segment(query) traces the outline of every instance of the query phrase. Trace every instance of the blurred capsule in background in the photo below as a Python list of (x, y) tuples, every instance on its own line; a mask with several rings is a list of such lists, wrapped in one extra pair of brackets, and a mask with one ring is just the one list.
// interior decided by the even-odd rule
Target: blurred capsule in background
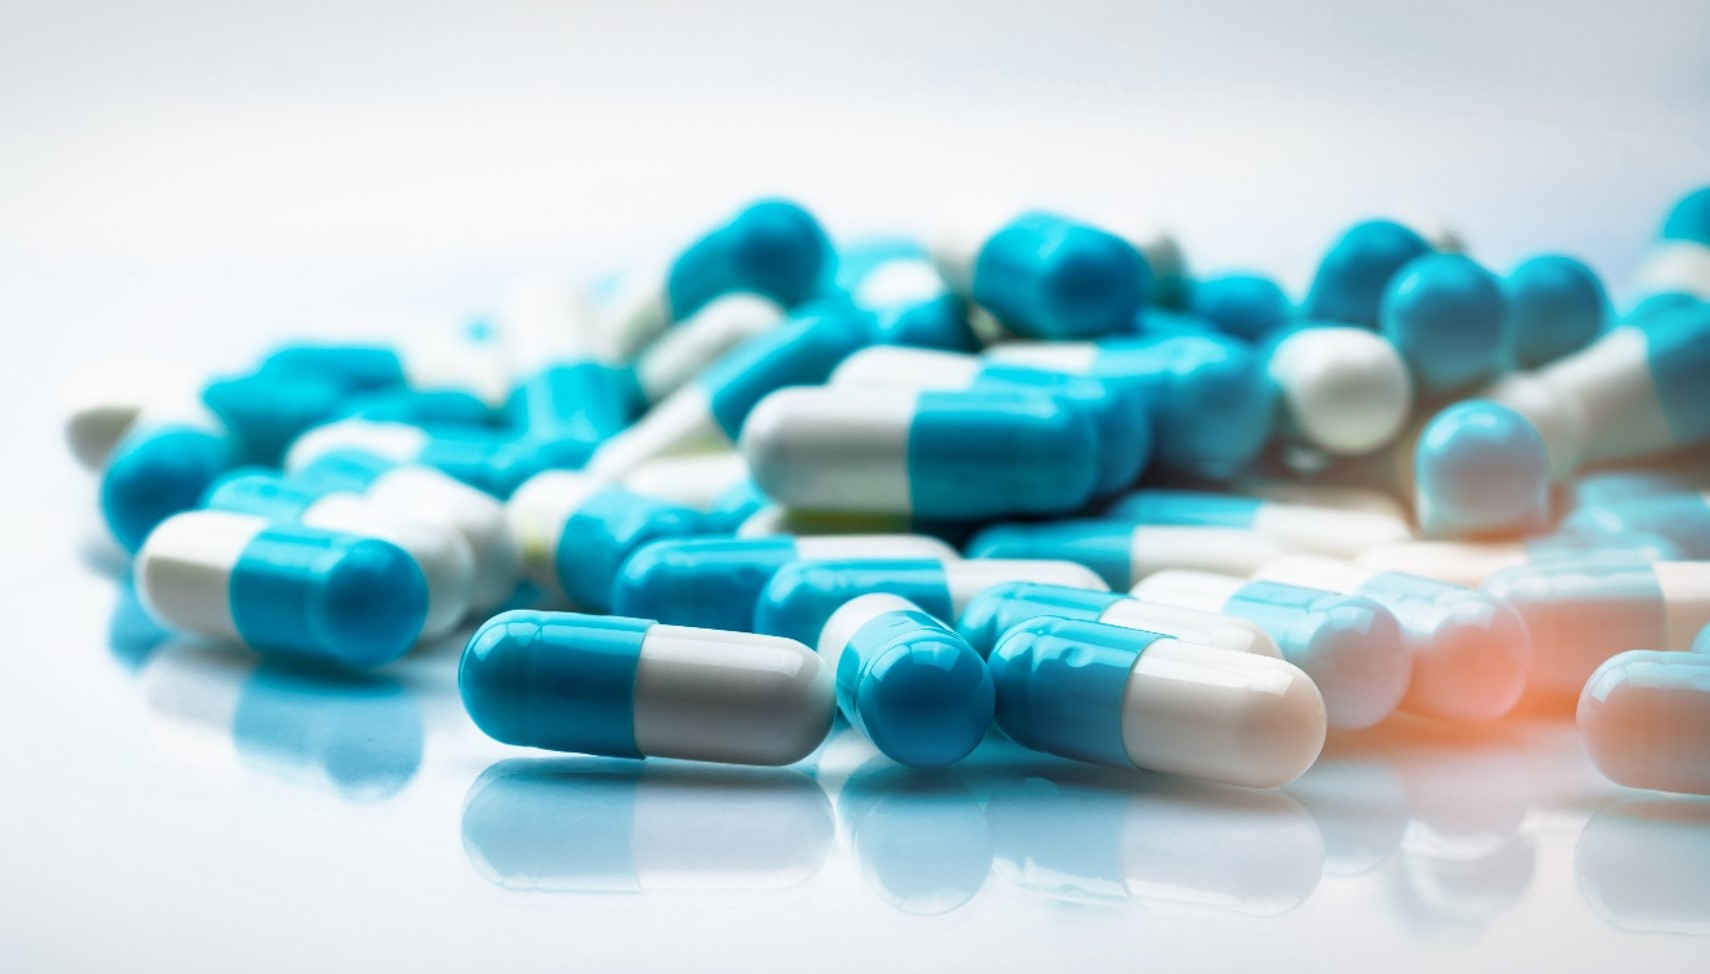
[(1082, 761), (1163, 772), (1248, 787), (1278, 787), (1308, 769), (1324, 745), (1326, 727), (1325, 703), (1311, 680), (1295, 666), (1274, 658), (1185, 643), (1158, 634), (1066, 619), (1039, 618), (1009, 629), (988, 659), (997, 692), (997, 723), (1014, 740), (1022, 746)]
[(1311, 326), (1297, 328), (1278, 339), (1268, 352), (1267, 373), (1279, 390), (1282, 409), (1282, 433), (1307, 445), (1334, 455), (1361, 455), (1380, 448), (1398, 437), (1412, 412), (1413, 382), (1400, 350), (1385, 337), (1357, 326)]
[(98, 489), (100, 513), (110, 534), (127, 552), (136, 552), (155, 527), (174, 514), (193, 509), (216, 479), (240, 461), (238, 449), (225, 425), (190, 393), (186, 398), (154, 404), (143, 410), (111, 450), (101, 471)]
[(1097, 431), (1088, 416), (1049, 394), (1016, 388), (955, 392), (829, 387), (780, 390), (760, 402), (744, 427), (740, 446), (759, 489), (781, 503), (816, 510), (978, 520), (1005, 515), (1066, 513), (1087, 502), (1097, 485), (1099, 470)]
[(1135, 524), (1103, 520), (1062, 520), (1037, 523), (999, 524), (979, 532), (965, 549), (970, 558), (1031, 559), (1074, 561), (1093, 570), (1113, 589), (1124, 590), (1158, 572), (1181, 568), (1243, 576), (1293, 551), (1290, 547), (1254, 531), (1226, 527)]
[(1586, 264), (1567, 256), (1543, 255), (1521, 262), (1503, 281), (1506, 315), (1504, 322), (1501, 361), (1503, 371), (1524, 371), (1538, 368), (1585, 348), (1604, 332), (1609, 322), (1609, 302), (1599, 278)]
[(738, 292), (757, 293), (789, 309), (817, 295), (833, 274), (834, 257), (828, 237), (815, 218), (797, 203), (780, 199), (764, 199), (752, 203), (687, 246), (663, 267), (644, 267), (624, 278), (610, 303), (599, 311), (599, 326), (614, 355), (622, 359), (633, 358), (668, 329), (691, 316), (722, 295)]
[(393, 461), (354, 449), (326, 452), (289, 475), (291, 483), (321, 494), (346, 493), (361, 497), (377, 507), (428, 522), (445, 524), (459, 532), (471, 552), (474, 572), (469, 595), (472, 608), (478, 611), (490, 610), (511, 596), (516, 587), (519, 557), (501, 506), (495, 499), (431, 467)]
[(430, 467), (494, 497), (505, 498), (530, 477), (546, 469), (580, 467), (592, 445), (572, 438), (537, 443), (508, 432), (474, 427), (437, 427), (429, 429), (405, 423), (345, 419), (311, 429), (294, 442), (284, 460), (285, 471), (295, 473), (333, 452), (354, 451), (370, 454), (398, 464)]
[(661, 458), (638, 466), (622, 479), (622, 486), (637, 494), (686, 507), (708, 514), (717, 510), (733, 491), (749, 485), (747, 468), (739, 453), (732, 451)]
[(1294, 307), (1284, 291), (1275, 281), (1262, 275), (1245, 273), (1232, 273), (1195, 280), (1188, 289), (1188, 310), (1194, 315), (1209, 322), (1226, 334), (1253, 344), (1263, 343), (1284, 328), (1293, 316)]
[(474, 571), (473, 555), (461, 534), (442, 521), (423, 520), (382, 507), (355, 494), (334, 492), (325, 495), (272, 474), (241, 471), (220, 479), (210, 490), (204, 502), (208, 509), (263, 516), (271, 521), (389, 542), (407, 553), (420, 572), (427, 586), (428, 602), (420, 636), (429, 639), (442, 635), (463, 621), (469, 610)]
[(1404, 519), (1388, 514), (1312, 504), (1269, 500), (1236, 494), (1160, 489), (1140, 489), (1118, 499), (1103, 511), (1103, 518), (1138, 524), (1234, 528), (1249, 531), (1295, 549), (1351, 557), (1371, 549), (1412, 539), (1414, 533)]
[(1467, 587), (1479, 587), (1497, 573), (1512, 568), (1556, 562), (1593, 561), (1614, 564), (1645, 564), (1658, 559), (1679, 559), (1677, 546), (1657, 536), (1633, 535), (1620, 538), (1590, 539), (1575, 535), (1549, 535), (1515, 542), (1492, 542), (1412, 541), (1371, 549), (1355, 559), (1362, 567), (1375, 571), (1400, 572)]
[(1342, 323), (1375, 329), (1379, 326), (1384, 295), (1392, 280), (1409, 262), (1432, 251), (1431, 245), (1417, 233), (1398, 223), (1386, 220), (1372, 220), (1357, 224), (1345, 231), (1328, 250), (1318, 267), (1302, 310), (1307, 320)]
[(1641, 297), (1664, 295), (1683, 295), (1710, 302), (1710, 186), (1696, 190), (1679, 200), (1666, 218), (1658, 238), (1644, 259), (1635, 278), (1636, 290)]
[(1591, 908), (1608, 923), (1624, 931), (1710, 936), (1710, 804), (1701, 800), (1635, 797), (1622, 800), (1600, 810), (1583, 827), (1574, 852), (1574, 869), (1580, 893)]
[(664, 625), (634, 618), (513, 610), (492, 618), (474, 633), (464, 651), (458, 674), (459, 691), (471, 719), (485, 734), (505, 744), (612, 757), (663, 757), (734, 764), (783, 765), (800, 761), (820, 745), (829, 733), (835, 707), (833, 675), (810, 649), (794, 641), (756, 634)]
[(1710, 562), (1674, 562), (1594, 561), (1565, 561), (1507, 569), (1489, 578), (1482, 590), (1508, 603), (1520, 614), (1532, 636), (1534, 649), (1527, 692), (1571, 704), (1596, 669), (1611, 657), (1636, 646), (1669, 651), (1685, 651), (1710, 619)]
[[(1257, 623), (1234, 616), (1135, 599), (1124, 594), (1038, 582), (1010, 582), (990, 588), (974, 597), (957, 619), (957, 630), (981, 655), (988, 655), (1002, 636), (1017, 625), (1042, 617), (1078, 620), (1156, 633), (1184, 642), (1278, 658), (1283, 656), (1275, 641)], [(971, 566), (983, 564), (979, 559), (962, 563)]]
[(1586, 682), (1578, 701), (1577, 722), (1581, 738), (1593, 764), (1608, 778), (1626, 787), (1710, 796), (1710, 753), (1706, 753), (1705, 742), (1710, 739), (1710, 653), (1636, 650), (1616, 654), (1599, 666)]
[(1243, 617), (1261, 625), (1276, 641), (1285, 659), (1307, 672), (1323, 695), (1331, 728), (1354, 731), (1373, 726), (1391, 714), (1404, 698), (1411, 674), (1411, 655), (1395, 616), (1372, 599), (1272, 581), (1254, 581), (1195, 571), (1163, 571), (1140, 582), (1131, 592), (1136, 598)]
[(158, 405), (191, 400), (199, 385), (192, 371), (157, 362), (110, 362), (93, 364), (74, 375), (62, 392), (62, 404), (66, 417), (64, 435), (73, 457), (84, 469), (97, 474), (106, 464), (110, 455), (140, 416)]
[(223, 764), (235, 758), (245, 769), (296, 786), (329, 793), (344, 801), (365, 803), (387, 800), (405, 789), (420, 770), (424, 748), (423, 717), (416, 699), (399, 681), (385, 675), (340, 672), (276, 661), (258, 661), (223, 648), (178, 639), (163, 645), (139, 675), (150, 714), (165, 743), (192, 756), (211, 756)]
[(640, 547), (622, 566), (612, 592), (612, 609), (616, 614), (656, 619), (678, 625), (744, 630), (752, 627), (757, 602), (772, 577), (785, 566), (796, 561), (930, 559), (953, 562), (961, 557), (954, 549), (937, 539), (906, 535), (833, 535), (810, 537), (719, 538), (715, 537), (662, 540)]
[(734, 896), (788, 892), (817, 875), (831, 852), (835, 833), (831, 809), (823, 792), (808, 776), (796, 770), (757, 770), (690, 765), (646, 765), (590, 759), (508, 759), (490, 767), (471, 785), (462, 810), (462, 841), (472, 867), (495, 885), (520, 892), (716, 896), (722, 904)]
[(1582, 504), (1561, 520), (1560, 527), (1562, 532), (1591, 540), (1605, 540), (1618, 545), (1624, 538), (1640, 535), (1664, 537), (1674, 545), (1683, 559), (1710, 560), (1710, 492), (1696, 493), (1675, 493), (1604, 504)]
[(881, 593), (905, 598), (921, 610), (946, 625), (954, 625), (961, 614), (981, 594), (995, 587), (1026, 583), (1103, 592), (1109, 589), (1094, 572), (1076, 563), (1059, 561), (975, 559), (948, 561), (938, 559), (901, 559), (878, 561), (800, 561), (783, 566), (771, 577), (755, 604), (753, 627), (759, 632), (792, 638), (815, 646), (826, 621), (846, 603), (864, 594)]
[(644, 403), (649, 407), (662, 401), (692, 381), (726, 353), (778, 326), (784, 319), (784, 309), (773, 300), (758, 294), (739, 292), (719, 296), (684, 321), (669, 329), (640, 352), (631, 366), (635, 384)]
[(613, 585), (622, 564), (637, 548), (656, 540), (705, 533), (707, 520), (693, 509), (639, 495), (621, 487), (605, 486), (584, 474), (570, 471), (547, 471), (526, 481), (507, 502), (506, 511), (521, 555), (523, 572), (544, 591), (566, 599), (583, 611), (604, 612), (610, 610)]
[(1422, 526), (1430, 535), (1451, 536), (1534, 529), (1545, 515), (1551, 478), (1562, 479), (1584, 465), (1646, 456), (1710, 440), (1710, 305), (1700, 305), (1642, 329), (1629, 325), (1615, 328), (1586, 348), (1533, 372), (1510, 374), (1482, 393), (1483, 399), (1455, 405), (1431, 421), (1423, 433), (1416, 458), (1418, 512)]
[(835, 675), (837, 701), (845, 717), (886, 756), (900, 763), (915, 768), (942, 768), (965, 758), (984, 737), (991, 723), (995, 703), (992, 677), (981, 657), (960, 636), (907, 600), (890, 594), (872, 593), (855, 598), (834, 611), (814, 636), (817, 652)]
[(1150, 273), (1143, 256), (1131, 243), (1111, 233), (1053, 214), (1032, 211), (1005, 221), (973, 213), (953, 214), (937, 232), (931, 252), (947, 284), (1013, 333), (1033, 338), (1083, 339), (1128, 332), (1147, 295)]
[(1460, 254), (1432, 254), (1421, 256), (1403, 266), (1386, 288), (1380, 312), (1380, 329), (1407, 363), (1420, 398), (1429, 401), (1457, 393), (1494, 378), (1499, 367), (1506, 302), (1497, 278), (1476, 263)]
[(1511, 711), (1525, 689), (1531, 658), (1531, 639), (1521, 617), (1508, 605), (1477, 590), (1401, 573), (1370, 571), (1348, 562), (1311, 555), (1294, 555), (1264, 566), (1254, 577), (1370, 598), (1394, 614), (1411, 652), (1411, 676), (1400, 708), (1445, 720), (1492, 721)]
[(150, 616), (169, 629), (242, 642), (260, 651), (356, 668), (375, 668), (402, 656), (421, 634), (428, 614), (428, 588), (422, 571), (408, 553), (388, 542), (275, 521), (256, 515), (202, 509), (177, 515), (160, 524), (137, 555), (134, 570), (138, 594)]

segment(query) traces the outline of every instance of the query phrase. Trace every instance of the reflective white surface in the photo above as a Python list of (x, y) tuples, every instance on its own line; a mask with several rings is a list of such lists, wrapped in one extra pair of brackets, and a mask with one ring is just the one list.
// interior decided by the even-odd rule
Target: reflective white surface
[(1669, 200), (1709, 174), (1704, 4), (1438, 4), (1412, 14), (1361, 4), (1142, 6), (1081, 1), (1015, 10), (984, 4), (761, 5), (741, 16), (699, 5), (488, 4), (453, 12), (425, 4), (50, 4), (12, 12), (0, 45), (0, 302), (7, 453), (0, 562), (8, 634), (0, 695), (0, 965), (10, 971), (997, 970), (1702, 971), (1710, 960), (1710, 802), (1624, 792), (1595, 776), (1564, 723), (1521, 719), (1475, 732), (1404, 719), (1334, 740), (1321, 766), (1281, 793), (1246, 792), (1070, 765), (990, 742), (966, 765), (932, 777), (885, 766), (846, 731), (802, 768), (752, 772), (542, 756), (485, 741), (463, 717), (454, 688), (455, 639), (366, 678), (328, 679), (154, 633), (122, 587), (123, 559), (101, 537), (90, 484), (64, 451), (51, 402), (76, 365), (97, 357), (168, 359), (202, 371), (236, 367), (285, 334), (398, 334), (407, 320), (490, 310), (512, 273), (535, 266), (609, 268), (658, 247), (758, 191), (797, 192), (845, 231), (915, 225), (936, 200), (957, 189), (1173, 219), (1197, 266), (1272, 268), (1296, 290), (1339, 225), (1372, 212), (1441, 214), (1498, 270), (1546, 248), (1583, 255), (1620, 286)]

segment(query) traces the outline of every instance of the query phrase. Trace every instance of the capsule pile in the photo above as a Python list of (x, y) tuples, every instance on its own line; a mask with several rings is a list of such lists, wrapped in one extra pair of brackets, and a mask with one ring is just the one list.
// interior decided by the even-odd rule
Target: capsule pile
[(385, 346), (298, 344), (275, 348), (248, 373), (201, 382), (164, 370), (113, 367), (80, 382), (66, 430), (73, 454), (97, 475), (105, 526), (130, 553), (140, 603), (159, 624), (321, 664), (373, 668), (474, 623), (458, 673), (465, 709), (484, 733), (510, 744), (609, 756), (788, 765), (820, 747), (839, 712), (886, 756), (913, 768), (945, 767), (965, 757), (994, 725), (1020, 745), (1074, 759), (1255, 787), (1281, 786), (1312, 766), (1329, 730), (1360, 731), (1402, 710), (1446, 721), (1496, 721), (1522, 702), (1572, 707), (1597, 768), (1629, 786), (1710, 794), (1710, 344), (1710, 188), (1681, 199), (1642, 264), (1633, 305), (1618, 315), (1593, 270), (1565, 255), (1535, 256), (1500, 276), (1444, 240), (1383, 219), (1354, 225), (1330, 246), (1301, 302), (1259, 273), (1194, 274), (1169, 236), (1138, 240), (1044, 211), (957, 219), (929, 237), (834, 244), (812, 214), (785, 200), (757, 201), (658, 265), (597, 288), (569, 280), (518, 284), (484, 325)]

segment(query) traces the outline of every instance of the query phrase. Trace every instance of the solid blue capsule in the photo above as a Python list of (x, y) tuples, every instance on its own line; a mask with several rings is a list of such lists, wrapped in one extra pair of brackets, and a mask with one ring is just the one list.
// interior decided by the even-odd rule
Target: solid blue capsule
[(612, 592), (612, 611), (621, 615), (654, 618), (675, 624), (748, 631), (754, 624), (756, 605), (767, 584), (780, 569), (793, 562), (860, 559), (881, 560), (924, 558), (952, 561), (959, 557), (953, 548), (935, 539), (912, 535), (829, 535), (813, 537), (691, 538), (660, 540), (640, 547), (623, 563)]
[(1062, 339), (1090, 338), (1127, 332), (1145, 303), (1151, 276), (1144, 257), (1131, 243), (1111, 233), (1052, 214), (1036, 212), (1021, 215), (996, 228), (971, 224), (948, 228), (933, 255), (950, 286), (1014, 332), (1028, 337)]
[(1571, 257), (1544, 254), (1521, 263), (1503, 281), (1506, 309), (1500, 360), (1504, 371), (1535, 369), (1577, 351), (1592, 343), (1608, 327), (1609, 303), (1600, 279), (1590, 267)]
[(150, 616), (169, 628), (242, 642), (262, 651), (362, 668), (380, 666), (399, 657), (417, 640), (428, 615), (428, 588), (420, 567), (405, 551), (388, 542), (273, 521), (264, 516), (204, 509), (177, 515), (160, 524), (138, 553), (134, 569), (138, 594)]
[(1193, 282), (1189, 291), (1188, 310), (1226, 334), (1250, 343), (1262, 343), (1288, 325), (1294, 314), (1294, 306), (1280, 286), (1273, 280), (1262, 275), (1237, 273), (1214, 276)]
[(793, 638), (813, 646), (827, 620), (846, 603), (864, 594), (880, 593), (898, 596), (945, 624), (952, 624), (974, 598), (991, 588), (1025, 581), (1106, 592), (1108, 586), (1085, 566), (1067, 562), (980, 559), (955, 561), (916, 558), (878, 561), (804, 561), (786, 565), (773, 575), (757, 600), (753, 622), (756, 631)]
[(1493, 378), (1498, 372), (1504, 337), (1505, 299), (1498, 279), (1475, 262), (1460, 254), (1429, 254), (1406, 264), (1385, 289), (1380, 315), (1381, 331), (1401, 353), (1412, 373), (1415, 389), (1426, 399), (1451, 395)]
[(1370, 328), (1378, 328), (1384, 295), (1392, 279), (1409, 262), (1432, 251), (1431, 245), (1413, 230), (1392, 221), (1373, 220), (1356, 224), (1350, 228), (1331, 246), (1319, 266), (1303, 307), (1303, 316), (1311, 320), (1358, 325)]
[(948, 627), (903, 597), (881, 593), (860, 596), (835, 610), (816, 637), (816, 650), (835, 674), (837, 702), (849, 721), (885, 755), (902, 764), (919, 768), (942, 768), (962, 759), (978, 745), (991, 724), (995, 701), (992, 679), (983, 659)]
[(784, 765), (800, 760), (818, 747), (829, 733), (836, 705), (832, 673), (806, 645), (777, 637), (667, 625), (641, 619), (534, 611), (511, 611), (492, 618), (472, 635), (462, 655), (457, 681), (464, 706), (477, 728), (504, 744), (623, 758), (659, 757), (741, 764)]
[(1167, 571), (1148, 577), (1132, 590), (1136, 598), (1243, 617), (1258, 623), (1274, 637), (1285, 659), (1303, 669), (1322, 690), (1332, 729), (1355, 730), (1373, 726), (1395, 710), (1405, 695), (1411, 674), (1411, 655), (1394, 615), (1369, 598), (1268, 581), (1254, 581), (1194, 571)]
[(524, 483), (507, 502), (507, 511), (521, 554), (524, 573), (548, 592), (560, 593), (581, 609), (603, 613), (611, 608), (613, 584), (623, 563), (638, 548), (655, 540), (707, 533), (705, 518), (692, 509), (637, 494), (621, 487), (603, 485), (580, 473), (548, 470)]

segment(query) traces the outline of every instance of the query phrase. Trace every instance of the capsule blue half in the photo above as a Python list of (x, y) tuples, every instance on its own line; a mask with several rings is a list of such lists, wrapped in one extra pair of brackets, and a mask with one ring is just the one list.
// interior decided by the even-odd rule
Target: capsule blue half
[[(1024, 336), (1060, 339), (1089, 338), (1127, 332), (1146, 301), (1151, 275), (1144, 258), (1131, 243), (1110, 233), (1051, 214), (1035, 212), (1016, 217), (979, 242), (973, 254), (940, 253), (940, 263), (968, 267), (967, 296), (1006, 327)], [(953, 280), (961, 275), (946, 273)]]
[(1304, 317), (1317, 321), (1334, 322), (1378, 328), (1383, 296), (1393, 277), (1411, 260), (1431, 252), (1430, 243), (1413, 231), (1393, 221), (1373, 220), (1356, 224), (1347, 230), (1330, 248), (1318, 267), (1303, 308)]
[(1590, 345), (1607, 327), (1610, 313), (1608, 298), (1596, 273), (1582, 262), (1566, 256), (1544, 254), (1521, 263), (1502, 281), (1506, 307), (1501, 358), (1504, 371), (1536, 369)]
[(1504, 340), (1505, 298), (1497, 278), (1473, 261), (1460, 254), (1430, 254), (1415, 259), (1403, 267), (1386, 288), (1380, 313), (1380, 331), (1397, 347), (1410, 369), (1416, 389), (1422, 398), (1433, 399), (1451, 395), (1493, 378), (1497, 374)]

